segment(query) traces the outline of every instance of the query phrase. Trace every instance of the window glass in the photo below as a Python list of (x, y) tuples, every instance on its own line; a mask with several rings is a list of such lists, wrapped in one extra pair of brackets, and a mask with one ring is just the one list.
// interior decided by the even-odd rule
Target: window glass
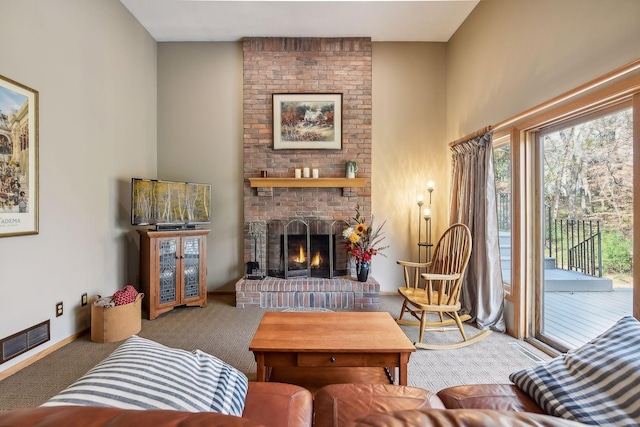
[(494, 139), (494, 167), (496, 194), (497, 211), (499, 234), (501, 266), (503, 277), (503, 282), (507, 285), (511, 285), (511, 252), (512, 240), (511, 236), (512, 232), (511, 228), (512, 220), (512, 188), (511, 181), (512, 165), (510, 139), (508, 136)]

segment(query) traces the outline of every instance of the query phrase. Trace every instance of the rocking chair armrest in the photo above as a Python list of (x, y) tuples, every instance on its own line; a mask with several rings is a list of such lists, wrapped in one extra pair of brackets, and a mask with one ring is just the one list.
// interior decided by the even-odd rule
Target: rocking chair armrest
[(426, 268), (430, 266), (432, 262), (419, 262), (405, 261), (399, 260), (398, 259), (397, 264), (402, 266), (411, 267)]
[(457, 273), (453, 274), (444, 274), (426, 273), (422, 273), (421, 277), (426, 280), (454, 280), (459, 278), (460, 274)]

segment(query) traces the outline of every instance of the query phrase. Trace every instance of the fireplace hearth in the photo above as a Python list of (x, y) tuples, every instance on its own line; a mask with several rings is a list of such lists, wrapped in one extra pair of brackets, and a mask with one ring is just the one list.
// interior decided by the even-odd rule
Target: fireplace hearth
[(371, 278), (366, 282), (359, 282), (354, 277), (345, 276), (331, 279), (306, 277), (285, 279), (272, 277), (267, 277), (261, 280), (240, 279), (235, 286), (235, 305), (239, 308), (316, 308), (339, 309), (376, 310), (380, 308), (380, 286), (378, 282)]

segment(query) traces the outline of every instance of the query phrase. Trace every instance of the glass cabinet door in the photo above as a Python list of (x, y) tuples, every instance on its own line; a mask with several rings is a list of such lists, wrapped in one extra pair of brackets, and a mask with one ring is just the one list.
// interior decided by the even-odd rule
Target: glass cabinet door
[(177, 239), (164, 239), (159, 241), (159, 300), (160, 304), (173, 303), (177, 302)]
[(200, 296), (200, 237), (183, 238), (183, 279), (184, 299), (196, 298)]

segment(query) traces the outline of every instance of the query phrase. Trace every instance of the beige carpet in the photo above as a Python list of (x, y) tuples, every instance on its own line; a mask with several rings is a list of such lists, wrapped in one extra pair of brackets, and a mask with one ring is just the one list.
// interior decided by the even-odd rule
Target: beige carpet
[[(198, 348), (227, 362), (246, 373), (250, 380), (255, 379), (256, 365), (252, 353), (247, 349), (265, 309), (238, 309), (233, 306), (234, 297), (230, 295), (209, 296), (207, 308), (195, 308), (181, 307), (162, 315), (153, 321), (143, 320), (140, 336), (157, 341), (165, 345), (190, 350)], [(412, 354), (409, 365), (409, 385), (436, 391), (449, 386), (472, 383), (506, 383), (511, 372), (537, 364), (536, 359), (549, 360), (548, 356), (529, 345), (503, 334), (491, 333), (489, 337), (471, 346), (456, 350), (439, 351), (419, 350)], [(74, 381), (107, 356), (121, 343), (92, 343), (88, 334), (0, 382), (0, 409), (38, 406)], [(400, 311), (401, 297), (383, 295), (381, 311), (389, 311), (395, 317)], [(428, 341), (459, 340), (458, 332), (430, 333)], [(413, 342), (417, 339), (417, 328), (401, 327)], [(478, 331), (466, 325), (467, 334), (472, 335)]]

